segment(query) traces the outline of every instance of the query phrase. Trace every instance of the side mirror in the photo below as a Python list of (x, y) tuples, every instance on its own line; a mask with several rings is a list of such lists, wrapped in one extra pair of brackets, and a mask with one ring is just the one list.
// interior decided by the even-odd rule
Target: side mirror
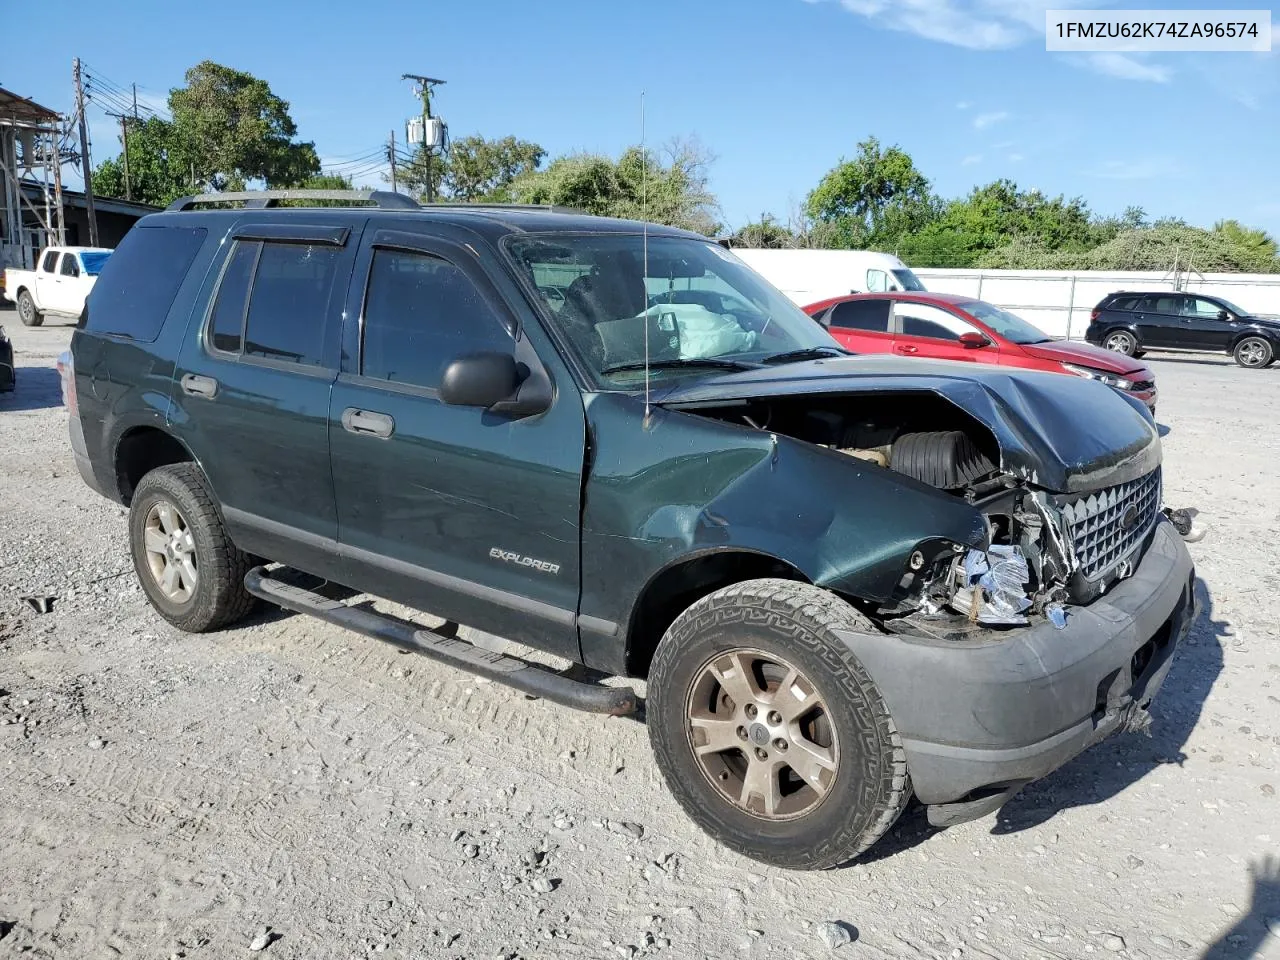
[(485, 352), (465, 355), (454, 359), (445, 369), (439, 389), (440, 398), (445, 404), (489, 408), (513, 396), (520, 384), (521, 377), (518, 365), (513, 355), (496, 352)]
[(982, 333), (974, 331), (961, 333), (959, 336), (959, 341), (961, 345), (967, 349), (973, 349), (982, 348), (990, 345), (991, 340)]
[(1217, 315), (1217, 319), (1225, 321), (1230, 321), (1232, 318), (1229, 312), (1224, 309), (1220, 309)]

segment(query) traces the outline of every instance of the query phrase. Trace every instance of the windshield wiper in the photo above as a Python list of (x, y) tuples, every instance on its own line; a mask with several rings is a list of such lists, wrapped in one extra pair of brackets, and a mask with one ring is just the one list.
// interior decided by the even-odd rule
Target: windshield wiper
[(702, 367), (739, 370), (757, 369), (759, 365), (751, 362), (718, 358), (680, 358), (676, 359), (652, 360), (647, 364), (643, 361), (627, 362), (606, 367), (600, 372), (605, 375), (617, 372), (644, 370), (646, 366), (650, 369), (669, 369), (685, 367)]
[(850, 352), (837, 347), (829, 346), (819, 346), (807, 348), (798, 349), (765, 357), (761, 362), (767, 364), (780, 364), (836, 356), (851, 356)]

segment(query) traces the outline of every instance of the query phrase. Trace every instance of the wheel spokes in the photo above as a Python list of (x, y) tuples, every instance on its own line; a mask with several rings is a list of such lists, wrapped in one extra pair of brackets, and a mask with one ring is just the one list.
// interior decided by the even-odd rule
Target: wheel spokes
[(737, 721), (731, 718), (724, 719), (706, 716), (690, 716), (690, 722), (694, 735), (694, 751), (700, 755), (719, 753), (729, 750), (736, 750), (742, 748), (742, 742), (737, 733), (739, 725)]
[(710, 669), (724, 690), (740, 709), (762, 694), (751, 671), (752, 657), (743, 651), (736, 651), (720, 657), (710, 665)]
[(820, 794), (825, 794), (830, 785), (830, 777), (823, 775), (834, 774), (836, 763), (833, 752), (830, 748), (821, 746), (802, 737), (796, 737), (792, 740), (784, 762), (808, 785)]
[(144, 532), (144, 547), (149, 552), (164, 555), (168, 544), (168, 538), (160, 528), (148, 526)]
[(781, 801), (781, 791), (779, 781), (779, 769), (776, 761), (751, 759), (748, 763), (739, 798), (740, 805), (749, 810), (755, 810), (770, 816), (776, 815)]

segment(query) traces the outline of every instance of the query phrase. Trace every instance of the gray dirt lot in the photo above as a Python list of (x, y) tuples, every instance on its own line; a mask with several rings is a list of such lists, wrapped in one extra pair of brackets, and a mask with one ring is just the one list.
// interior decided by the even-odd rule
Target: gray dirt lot
[[(576, 714), (295, 615), (262, 614), (242, 628), (205, 636), (180, 635), (152, 613), (135, 584), (125, 544), (125, 511), (89, 492), (74, 470), (53, 364), (71, 331), (60, 323), (29, 331), (0, 312), (19, 354), (18, 390), (0, 403), (0, 958), (242, 957), (262, 925), (273, 929), (264, 957), (773, 957), (1011, 958), (1280, 956), (1280, 872), (1263, 861), (1280, 849), (1280, 548), (1278, 544), (1280, 367), (1250, 373), (1218, 357), (1152, 357), (1162, 393), (1167, 503), (1199, 506), (1212, 532), (1194, 547), (1205, 609), (1157, 704), (1153, 737), (1118, 736), (1029, 788), (997, 816), (938, 832), (913, 808), (864, 863), (821, 874), (766, 869), (718, 847), (690, 825), (662, 786), (640, 722)], [(830, 919), (856, 927), (857, 942), (831, 951), (816, 926)], [(38, 616), (18, 598), (33, 593), (58, 595), (52, 613)]]

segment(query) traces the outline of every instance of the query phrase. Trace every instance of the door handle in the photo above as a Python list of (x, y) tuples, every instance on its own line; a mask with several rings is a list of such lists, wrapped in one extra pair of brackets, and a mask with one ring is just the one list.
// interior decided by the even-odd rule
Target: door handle
[(900, 345), (895, 348), (897, 352), (905, 354), (913, 354), (918, 352), (918, 348), (911, 345)]
[(218, 382), (212, 378), (191, 374), (185, 374), (181, 380), (181, 385), (184, 392), (189, 395), (203, 397), (212, 399), (216, 396), (218, 388)]
[(356, 434), (375, 436), (381, 438), (388, 438), (394, 433), (394, 419), (388, 414), (348, 407), (344, 410), (341, 419), (343, 427), (346, 431)]

